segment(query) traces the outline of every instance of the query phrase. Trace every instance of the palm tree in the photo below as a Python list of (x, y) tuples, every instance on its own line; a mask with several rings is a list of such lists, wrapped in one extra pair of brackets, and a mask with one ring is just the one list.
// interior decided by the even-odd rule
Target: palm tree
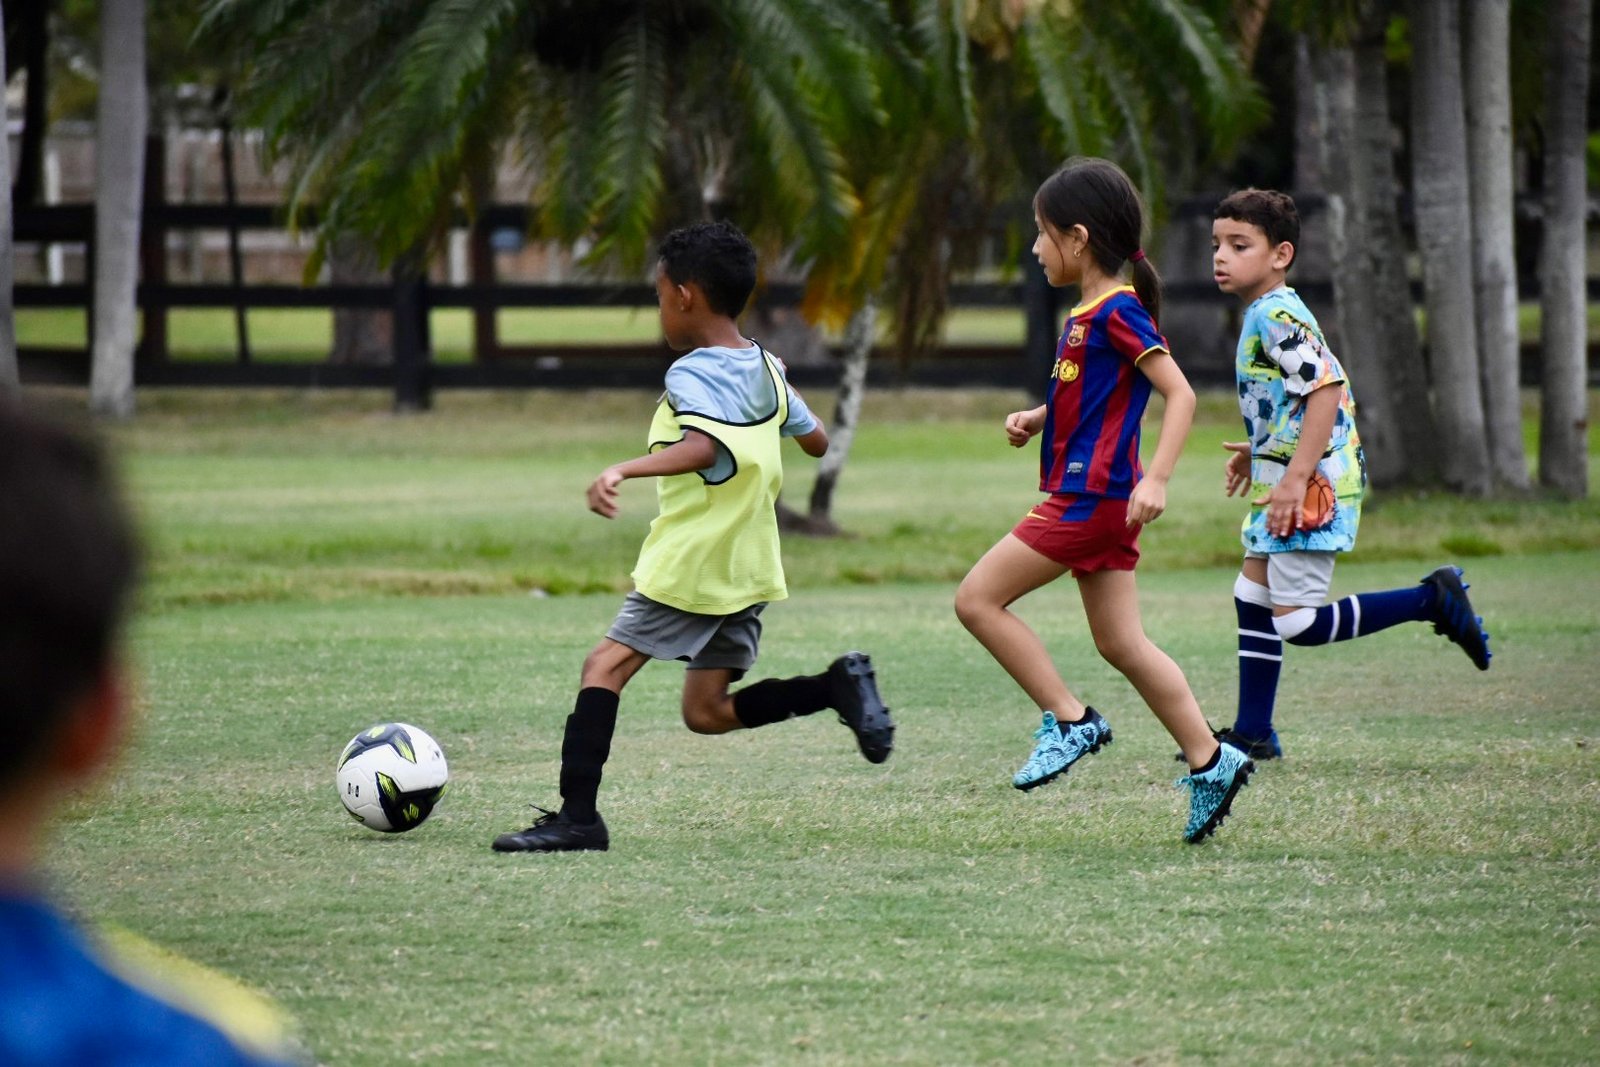
[[(336, 0), (331, 3), (212, 0), (203, 31), (250, 57), (238, 95), (292, 173), (290, 214), (314, 200), (322, 211), (313, 272), (333, 239), (349, 232), (368, 238), (384, 262), (436, 243), (459, 203), (473, 208), (483, 177), (510, 149), (539, 174), (536, 229), (544, 237), (592, 241), (590, 261), (640, 268), (653, 233), (713, 213), (737, 220), (776, 261), (807, 276), (809, 312), (840, 324), (861, 317), (881, 290), (896, 313), (903, 349), (913, 350), (933, 338), (950, 272), (962, 264), (942, 251), (961, 224), (990, 223), (989, 208), (1018, 196), (1071, 151), (1117, 152), (1149, 187), (1196, 128), (1226, 142), (1255, 115), (1246, 80), (1226, 43), (1194, 4), (1162, 1), (1066, 9), (1008, 2), (817, 0), (484, 0), (471, 4), (421, 0)], [(871, 328), (849, 332), (869, 344)]]
[[(1309, 37), (1311, 66), (1296, 82), (1298, 91), (1312, 93), (1321, 130), (1315, 155), (1329, 194), (1328, 226), (1333, 263), (1334, 317), (1341, 358), (1352, 374), (1371, 477), (1375, 485), (1430, 484), (1438, 477), (1438, 446), (1404, 253), (1406, 243), (1400, 216), (1400, 184), (1395, 163), (1396, 123), (1390, 112), (1387, 42), (1393, 7), (1391, 0), (1351, 0), (1339, 9), (1305, 2), (1280, 4), (1288, 25)], [(1301, 126), (1296, 137), (1309, 135)]]
[(864, 385), (875, 310), (880, 302), (893, 309), (894, 350), (901, 363), (915, 358), (937, 343), (952, 275), (975, 264), (998, 213), (1009, 212), (1013, 227), (1032, 229), (1025, 206), (1037, 184), (1071, 154), (1111, 155), (1125, 161), (1152, 201), (1158, 203), (1164, 176), (1194, 159), (1170, 146), (1204, 143), (1218, 156), (1226, 152), (1261, 114), (1260, 103), (1235, 54), (1198, 4), (1026, 5), (990, 0), (968, 7), (929, 0), (908, 6), (901, 18), (911, 71), (894, 52), (895, 66), (878, 73), (886, 125), (854, 129), (863, 140), (844, 140), (851, 182), (861, 195), (860, 219), (846, 253), (819, 264), (810, 277), (809, 307), (818, 318), (848, 321), (840, 402), (834, 421), (848, 432), (819, 467), (805, 522), (809, 529), (832, 529), (831, 504)]
[(1473, 270), (1483, 399), (1491, 475), (1496, 484), (1517, 490), (1527, 489), (1529, 482), (1522, 432), (1513, 209), (1514, 186), (1510, 72), (1510, 0), (1476, 0), (1466, 5), (1465, 74), (1471, 196)]
[(651, 4), (642, 0), (491, 0), (470, 4), (425, 0), (339, 0), (329, 3), (213, 0), (201, 32), (234, 45), (249, 61), (239, 93), (247, 115), (265, 131), (269, 149), (291, 165), (290, 214), (315, 201), (321, 212), (314, 272), (335, 237), (351, 232), (371, 239), (382, 264), (439, 241), (458, 206), (475, 207), (484, 176), (510, 151), (540, 173), (537, 227), (542, 235), (594, 241), (590, 261), (639, 267), (658, 228), (719, 211), (737, 216), (751, 234), (775, 247), (801, 234), (801, 257), (840, 237), (855, 208), (822, 114), (840, 103), (864, 114), (874, 107), (861, 42), (882, 40), (889, 25), (878, 5), (858, 0), (706, 0)]
[(134, 411), (134, 353), (137, 325), (135, 298), (138, 275), (138, 252), (147, 107), (144, 0), (111, 0), (102, 5), (100, 83), (97, 108), (93, 334), (90, 386), (90, 408), (99, 415), (117, 418), (129, 417)]
[(1584, 497), (1588, 490), (1585, 262), (1585, 219), (1587, 200), (1585, 161), (1586, 118), (1592, 9), (1587, 0), (1553, 0), (1546, 10), (1549, 28), (1546, 73), (1545, 176), (1542, 256), (1540, 260), (1543, 358), (1539, 469), (1540, 482), (1571, 498)]
[(1472, 281), (1471, 217), (1461, 52), (1460, 0), (1416, 0), (1412, 5), (1412, 186), (1415, 199), (1417, 240), (1423, 268), (1430, 368), (1443, 447), (1443, 475), (1451, 488), (1479, 496), (1491, 488)]

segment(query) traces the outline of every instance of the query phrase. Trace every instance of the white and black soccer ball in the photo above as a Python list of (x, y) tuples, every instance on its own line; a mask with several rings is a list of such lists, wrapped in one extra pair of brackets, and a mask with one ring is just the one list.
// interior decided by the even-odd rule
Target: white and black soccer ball
[(1306, 338), (1299, 335), (1292, 335), (1280, 341), (1275, 350), (1275, 358), (1293, 395), (1304, 395), (1310, 386), (1322, 377), (1324, 362), (1320, 350)]
[(341, 801), (351, 816), (368, 828), (382, 832), (402, 832), (415, 828), (427, 819), (445, 791), (449, 777), (445, 755), (436, 741), (427, 732), (406, 723), (381, 723), (358, 733), (341, 751), (336, 768), (336, 781)]

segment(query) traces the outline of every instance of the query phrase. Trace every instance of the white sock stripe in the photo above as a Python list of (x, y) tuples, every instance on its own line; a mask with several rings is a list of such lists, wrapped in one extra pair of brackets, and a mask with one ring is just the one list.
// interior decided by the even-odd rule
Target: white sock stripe
[(1352, 616), (1352, 638), (1360, 636), (1360, 623), (1361, 611), (1359, 598), (1356, 596), (1350, 596), (1345, 599), (1349, 603)]
[(1271, 654), (1246, 650), (1238, 650), (1238, 658), (1254, 658), (1277, 662), (1281, 662), (1283, 658), (1281, 654)]
[(1341, 616), (1339, 602), (1336, 601), (1330, 605), (1331, 609), (1332, 625), (1327, 637), (1324, 643), (1330, 643), (1336, 640), (1338, 636)]
[(1275, 631), (1257, 631), (1241, 628), (1236, 631), (1239, 636), (1259, 638), (1259, 639), (1277, 642), (1281, 641), (1280, 635)]

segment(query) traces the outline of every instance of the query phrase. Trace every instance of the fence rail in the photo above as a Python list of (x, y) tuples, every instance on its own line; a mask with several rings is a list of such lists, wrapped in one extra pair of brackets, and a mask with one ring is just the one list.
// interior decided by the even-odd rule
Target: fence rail
[[(654, 307), (657, 295), (650, 285), (606, 283), (511, 284), (495, 278), (491, 234), (506, 227), (525, 232), (530, 220), (526, 206), (494, 205), (460, 224), (468, 231), (469, 285), (445, 285), (397, 272), (384, 284), (242, 284), (236, 259), (234, 284), (173, 284), (166, 279), (167, 235), (176, 230), (283, 230), (285, 221), (280, 209), (266, 205), (180, 204), (151, 201), (146, 204), (141, 226), (141, 280), (136, 293), (144, 324), (135, 363), (135, 380), (144, 385), (393, 386), (400, 406), (427, 406), (433, 387), (589, 387), (654, 382), (673, 354), (663, 343), (508, 345), (499, 339), (497, 312), (515, 308)], [(1055, 297), (1034, 271), (1021, 271), (1023, 281), (1004, 283), (967, 282), (951, 286), (951, 308), (1014, 308), (1026, 324), (1023, 344), (944, 344), (932, 357), (907, 367), (874, 359), (872, 377), (878, 383), (1037, 385), (1054, 354)], [(252, 359), (242, 325), (245, 310), (273, 308), (388, 311), (393, 317), (393, 364), (383, 366), (275, 362)], [(168, 312), (185, 308), (229, 308), (241, 318), (240, 339), (233, 362), (173, 359), (168, 343)], [(93, 204), (17, 208), (12, 233), (17, 243), (75, 243), (86, 247), (85, 277), (93, 279)], [(467, 365), (431, 361), (428, 316), (433, 309), (466, 309), (473, 315), (472, 356)], [(25, 380), (87, 381), (88, 350), (29, 346), (19, 352)], [(91, 316), (92, 283), (16, 284), (13, 303), (19, 308), (76, 308)], [(1165, 305), (1215, 306), (1218, 298), (1210, 281), (1170, 281), (1164, 288)], [(1231, 381), (1231, 360), (1219, 353), (1185, 360), (1191, 379), (1202, 385)], [(779, 282), (763, 288), (756, 301), (768, 309), (795, 307), (802, 299), (801, 285)], [(832, 383), (838, 368), (827, 365), (791, 367), (793, 379), (802, 384)], [(1301, 279), (1295, 286), (1315, 307), (1332, 305), (1332, 284)], [(1537, 352), (1524, 345), (1523, 364), (1537, 372)], [(1588, 280), (1589, 300), (1600, 301), (1600, 279)], [(315, 213), (308, 211), (298, 221), (307, 228), (316, 225)], [(1421, 300), (1421, 282), (1413, 282), (1413, 298)], [(1600, 352), (1590, 344), (1591, 365)]]

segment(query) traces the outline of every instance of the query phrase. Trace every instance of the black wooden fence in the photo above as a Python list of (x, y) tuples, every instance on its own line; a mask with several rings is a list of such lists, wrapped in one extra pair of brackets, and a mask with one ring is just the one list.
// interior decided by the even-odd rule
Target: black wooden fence
[[(428, 407), (434, 388), (655, 386), (674, 354), (662, 344), (508, 345), (498, 337), (497, 312), (507, 308), (654, 307), (655, 289), (645, 284), (514, 284), (495, 278), (490, 235), (503, 228), (524, 232), (529, 222), (526, 207), (497, 205), (482, 212), (468, 226), (469, 283), (444, 286), (401, 267), (387, 284), (335, 285), (241, 284), (235, 255), (233, 284), (173, 284), (167, 275), (167, 236), (171, 231), (283, 229), (281, 212), (270, 205), (177, 204), (154, 202), (146, 204), (141, 231), (141, 278), (137, 293), (143, 327), (135, 361), (135, 383), (151, 385), (393, 387), (399, 408)], [(168, 313), (175, 308), (232, 308), (274, 308), (387, 310), (393, 317), (393, 359), (388, 366), (261, 361), (241, 342), (231, 362), (173, 359), (168, 342)], [(951, 307), (1014, 308), (1026, 324), (1023, 344), (948, 344), (908, 368), (875, 359), (871, 374), (876, 383), (1037, 387), (1051, 361), (1060, 317), (1059, 295), (1048, 288), (1036, 269), (1023, 269), (1014, 283), (957, 283), (950, 294)], [(85, 284), (18, 284), (13, 292), (17, 308), (67, 307), (82, 310), (92, 330), (93, 205), (73, 204), (16, 209), (13, 238), (20, 243), (77, 243), (86, 247)], [(429, 312), (443, 308), (469, 309), (473, 318), (472, 353), (468, 363), (435, 363), (430, 356)], [(19, 352), (24, 381), (88, 381), (88, 349), (24, 347)], [(1210, 353), (1184, 346), (1186, 371), (1197, 385), (1231, 382), (1231, 348)], [(1217, 306), (1220, 298), (1210, 282), (1168, 280), (1164, 293), (1165, 305)], [(802, 297), (798, 284), (772, 284), (757, 295), (757, 302), (770, 308), (793, 307)], [(797, 385), (836, 381), (837, 364), (790, 368)], [(1297, 278), (1296, 287), (1315, 308), (1332, 305), (1330, 283)], [(1600, 298), (1600, 284), (1590, 280), (1590, 299)]]

